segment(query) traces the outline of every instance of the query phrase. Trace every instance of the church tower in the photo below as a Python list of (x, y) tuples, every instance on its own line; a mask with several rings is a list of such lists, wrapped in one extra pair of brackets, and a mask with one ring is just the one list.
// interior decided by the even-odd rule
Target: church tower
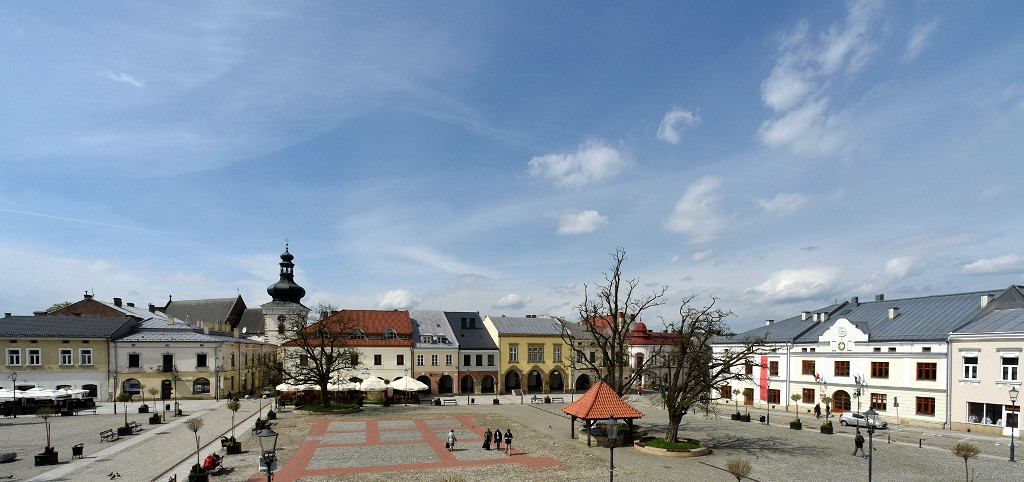
[(287, 321), (300, 317), (304, 321), (310, 309), (301, 304), (301, 300), (306, 294), (305, 289), (294, 282), (294, 256), (290, 253), (286, 241), (286, 248), (284, 253), (280, 255), (280, 277), (278, 281), (267, 288), (267, 292), (273, 299), (269, 302), (261, 305), (264, 315), (264, 333), (266, 338), (264, 341), (278, 345), (285, 341)]

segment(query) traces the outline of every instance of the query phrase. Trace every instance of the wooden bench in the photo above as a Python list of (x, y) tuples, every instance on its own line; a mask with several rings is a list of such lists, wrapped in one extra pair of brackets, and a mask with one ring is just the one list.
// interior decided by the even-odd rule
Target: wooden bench
[(101, 438), (101, 442), (105, 441), (109, 441), (111, 442), (119, 439), (119, 436), (115, 430), (111, 429), (107, 429), (100, 432), (99, 434)]
[(441, 399), (441, 404), (444, 405), (457, 405), (458, 403), (457, 399), (453, 398), (443, 398), (445, 399)]
[(137, 421), (133, 421), (129, 423), (129, 429), (130, 427), (132, 433), (136, 433), (141, 431), (142, 427)]
[(552, 403), (564, 403), (564, 398), (562, 397), (550, 397)]

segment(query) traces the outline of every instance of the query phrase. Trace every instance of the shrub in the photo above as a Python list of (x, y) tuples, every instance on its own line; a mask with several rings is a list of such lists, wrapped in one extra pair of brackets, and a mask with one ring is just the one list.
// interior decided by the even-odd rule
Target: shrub
[(744, 459), (729, 459), (726, 464), (726, 470), (732, 474), (739, 481), (749, 476), (752, 472), (753, 468), (751, 463)]
[(980, 449), (976, 446), (967, 442), (960, 442), (950, 450), (953, 456), (963, 458), (965, 463), (965, 480), (970, 480), (968, 465), (968, 460), (977, 457), (980, 453)]

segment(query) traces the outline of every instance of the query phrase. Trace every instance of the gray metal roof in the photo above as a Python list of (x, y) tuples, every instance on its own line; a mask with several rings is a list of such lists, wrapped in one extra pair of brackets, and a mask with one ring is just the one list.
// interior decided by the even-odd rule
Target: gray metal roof
[(1002, 333), (1019, 333), (1024, 332), (1024, 308), (995, 310), (984, 314), (974, 321), (956, 330), (956, 334)]
[[(456, 337), (443, 311), (423, 310), (409, 310), (409, 318), (412, 325), (412, 336), (413, 346), (418, 349), (438, 349), (442, 348), (447, 349), (457, 349), (459, 346), (459, 341)], [(425, 343), (421, 341), (423, 335), (436, 336), (448, 340), (450, 343)]]
[(554, 335), (560, 336), (563, 330), (561, 322), (555, 318), (545, 317), (511, 317), (502, 316), (498, 317), (488, 317), (494, 325), (496, 330), (500, 336), (525, 335), (549, 336)]
[(207, 334), (201, 331), (196, 331), (173, 330), (139, 330), (117, 339), (118, 342), (189, 342), (212, 343), (232, 343), (255, 344), (262, 345), (266, 343), (255, 340), (242, 337), (236, 338), (227, 333), (219, 332), (211, 332)]
[(127, 317), (97, 317), (75, 316), (12, 316), (0, 318), (0, 337), (76, 338), (100, 338), (111, 339), (128, 332), (137, 322), (137, 318)]
[(231, 314), (237, 303), (243, 303), (240, 297), (230, 298), (202, 299), (198, 300), (172, 300), (165, 309), (166, 316), (172, 316), (179, 319), (189, 320), (194, 323), (200, 321), (211, 323), (230, 323)]
[(264, 313), (262, 308), (246, 308), (242, 316), (238, 326), (239, 330), (244, 329), (248, 335), (259, 334), (264, 334)]
[(159, 318), (166, 319), (166, 315), (159, 311), (150, 312), (148, 307), (131, 306), (127, 303), (123, 303), (119, 306), (112, 302), (108, 302), (94, 299), (92, 300), (96, 302), (123, 313), (140, 319)]
[(771, 325), (766, 325), (741, 333), (729, 338), (716, 338), (712, 343), (721, 343), (738, 342), (744, 339), (755, 339), (763, 337), (770, 343), (779, 343), (797, 340), (805, 333), (815, 328), (816, 323), (812, 321), (815, 313), (828, 313), (828, 320), (838, 319), (832, 315), (846, 303), (842, 303), (830, 305), (810, 312), (809, 319), (804, 321), (802, 314), (779, 321), (773, 321)]
[[(487, 331), (479, 314), (475, 312), (444, 312), (449, 325), (454, 333), (459, 345), (459, 348), (463, 350), (497, 350), (498, 346)], [(473, 321), (473, 328), (462, 328), (462, 318)]]

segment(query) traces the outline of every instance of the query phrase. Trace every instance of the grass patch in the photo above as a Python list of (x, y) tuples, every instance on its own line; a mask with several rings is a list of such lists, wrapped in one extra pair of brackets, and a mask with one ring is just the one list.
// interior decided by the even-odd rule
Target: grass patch
[(299, 408), (299, 410), (314, 412), (322, 412), (333, 411), (348, 410), (356, 407), (355, 405), (341, 404), (333, 404), (328, 406), (320, 405), (305, 405)]
[(663, 439), (656, 439), (646, 440), (642, 443), (646, 446), (668, 450), (693, 450), (701, 448), (700, 443), (691, 441), (669, 442)]

